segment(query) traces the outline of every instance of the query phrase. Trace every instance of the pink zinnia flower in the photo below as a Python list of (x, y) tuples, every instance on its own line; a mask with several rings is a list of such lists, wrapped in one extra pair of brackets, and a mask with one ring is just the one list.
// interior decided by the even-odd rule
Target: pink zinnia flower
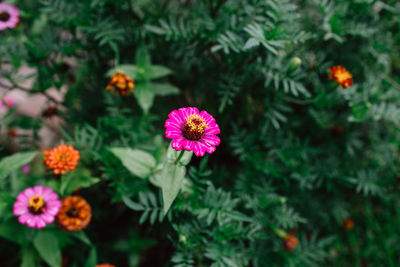
[(2, 2), (1, 4), (0, 2), (0, 31), (4, 30), (8, 28), (13, 28), (17, 26), (19, 22), (19, 16), (20, 14), (18, 9), (14, 6), (13, 5)]
[(183, 148), (188, 151), (194, 151), (195, 156), (204, 156), (205, 152), (212, 153), (216, 150), (216, 146), (220, 145), (220, 138), (216, 136), (220, 131), (219, 127), (214, 118), (210, 114), (205, 111), (200, 111), (194, 107), (188, 107), (173, 111), (167, 116), (170, 118), (165, 121), (166, 133), (166, 138), (174, 139), (171, 144), (171, 147), (180, 152)]
[(19, 216), (18, 220), (21, 224), (25, 224), (31, 228), (36, 228), (40, 229), (51, 223), (55, 220), (55, 217), (58, 213), (61, 206), (61, 203), (57, 194), (51, 189), (46, 187), (40, 186), (36, 186), (32, 188), (27, 188), (22, 192), (18, 195), (17, 200), (14, 204), (13, 212), (15, 216)]

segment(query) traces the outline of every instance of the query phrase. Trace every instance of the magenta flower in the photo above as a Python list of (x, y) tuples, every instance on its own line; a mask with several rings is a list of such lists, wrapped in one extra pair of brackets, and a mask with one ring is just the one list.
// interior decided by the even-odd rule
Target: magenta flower
[(1, 4), (0, 2), (0, 31), (4, 30), (8, 28), (13, 28), (17, 26), (19, 22), (19, 16), (20, 14), (18, 9), (14, 6), (13, 5), (2, 2)]
[(194, 151), (195, 156), (204, 156), (205, 152), (212, 153), (216, 150), (216, 146), (220, 145), (220, 138), (216, 136), (220, 131), (219, 127), (214, 118), (210, 114), (205, 111), (200, 111), (194, 107), (188, 107), (173, 111), (168, 115), (169, 119), (166, 120), (165, 125), (166, 129), (165, 133), (167, 138), (174, 139), (171, 144), (172, 148), (178, 151), (184, 149), (188, 151)]
[(22, 173), (27, 174), (29, 174), (31, 169), (29, 164), (26, 164), (22, 166), (21, 169)]
[(22, 224), (26, 224), (28, 227), (40, 229), (53, 222), (61, 207), (61, 203), (57, 194), (51, 189), (46, 187), (40, 186), (36, 186), (32, 188), (27, 188), (22, 192), (18, 195), (17, 200), (14, 204), (13, 214), (18, 217), (18, 221)]

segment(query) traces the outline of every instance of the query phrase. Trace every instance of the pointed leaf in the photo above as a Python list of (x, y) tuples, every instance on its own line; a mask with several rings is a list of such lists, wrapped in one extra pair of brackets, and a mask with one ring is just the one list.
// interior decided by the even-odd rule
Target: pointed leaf
[(45, 231), (39, 231), (33, 241), (34, 246), (43, 260), (49, 265), (52, 267), (57, 267), (61, 266), (61, 252), (58, 241), (55, 235), (54, 236), (51, 232)]
[(12, 172), (19, 169), (19, 168), (33, 160), (34, 157), (36, 156), (37, 152), (22, 152), (3, 158), (0, 162), (0, 179), (4, 178), (10, 174)]
[(139, 105), (145, 113), (148, 113), (153, 104), (155, 93), (154, 88), (150, 82), (141, 82), (136, 85), (134, 95)]
[(111, 148), (110, 150), (115, 156), (119, 158), (124, 166), (133, 174), (141, 178), (145, 178), (149, 176), (152, 172), (156, 166), (156, 161), (152, 155), (144, 151), (136, 149), (126, 148)]

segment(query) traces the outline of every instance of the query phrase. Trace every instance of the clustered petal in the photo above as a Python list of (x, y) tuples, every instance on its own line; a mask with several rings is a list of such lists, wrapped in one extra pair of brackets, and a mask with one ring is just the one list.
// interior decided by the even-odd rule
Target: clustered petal
[(27, 188), (19, 194), (15, 203), (14, 204), (13, 212), (15, 216), (18, 216), (18, 221), (22, 224), (24, 224), (31, 228), (35, 228), (42, 229), (48, 224), (52, 223), (60, 209), (61, 203), (57, 194), (51, 189), (46, 187), (40, 186), (36, 186), (31, 188)]
[(86, 228), (90, 221), (92, 216), (91, 208), (87, 201), (83, 198), (79, 196), (68, 196), (63, 198), (61, 202), (62, 202), (61, 208), (56, 218), (56, 222), (63, 230), (68, 231), (80, 231), (85, 228)]
[(67, 170), (72, 171), (74, 170), (77, 164), (80, 157), (79, 155), (79, 151), (75, 150), (72, 146), (66, 145), (60, 145), (54, 148), (43, 151), (44, 159), (44, 163), (48, 168), (53, 170), (55, 174), (66, 174)]
[(135, 82), (131, 78), (124, 74), (119, 72), (116, 72), (112, 77), (109, 83), (106, 88), (108, 92), (112, 90), (110, 89), (114, 89), (113, 95), (114, 94), (118, 93), (121, 97), (123, 95), (127, 95), (134, 92)]
[(110, 265), (112, 264), (104, 263), (106, 264), (101, 264), (95, 266), (97, 267), (115, 267), (115, 265)]
[(342, 66), (333, 66), (329, 68), (330, 76), (329, 74), (329, 79), (333, 79), (338, 83), (340, 84), (343, 89), (344, 89), (351, 86), (353, 84), (352, 75), (349, 71), (348, 71)]
[(18, 24), (20, 20), (19, 16), (20, 16), (19, 10), (14, 6), (13, 5), (2, 2), (1, 4), (0, 2), (0, 31), (4, 30), (8, 28), (15, 28)]
[(284, 238), (284, 245), (283, 243), (284, 249), (285, 251), (289, 252), (296, 248), (298, 244), (299, 241), (297, 237), (292, 234), (287, 234)]
[(192, 107), (188, 107), (173, 111), (168, 115), (169, 119), (166, 120), (165, 125), (166, 129), (165, 133), (167, 138), (173, 139), (171, 145), (175, 150), (180, 151), (184, 149), (187, 151), (193, 151), (196, 156), (204, 156), (206, 152), (210, 154), (214, 152), (220, 143), (220, 138), (216, 135), (220, 133), (219, 127), (212, 115), (204, 111), (199, 112), (198, 108)]

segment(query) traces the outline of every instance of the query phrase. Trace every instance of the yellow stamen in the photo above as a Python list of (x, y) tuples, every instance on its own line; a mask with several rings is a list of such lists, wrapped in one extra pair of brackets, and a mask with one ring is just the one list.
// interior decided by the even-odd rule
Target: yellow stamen
[(45, 203), (42, 197), (38, 195), (37, 195), (30, 198), (29, 201), (28, 207), (31, 209), (32, 209), (37, 212), (45, 206)]
[(187, 122), (186, 124), (190, 129), (190, 130), (194, 132), (198, 132), (202, 133), (204, 132), (204, 128), (207, 128), (208, 126), (205, 121), (204, 118), (196, 114), (193, 114), (186, 118)]

